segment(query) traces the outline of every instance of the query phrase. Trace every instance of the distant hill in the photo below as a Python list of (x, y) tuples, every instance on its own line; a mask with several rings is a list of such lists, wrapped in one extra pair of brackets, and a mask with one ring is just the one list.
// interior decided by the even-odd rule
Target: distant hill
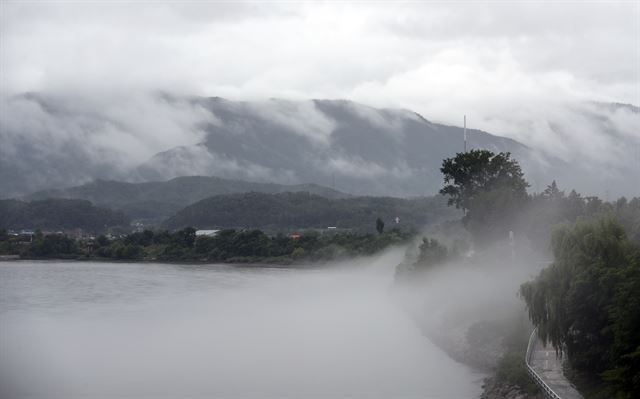
[[(443, 183), (439, 168), (444, 158), (452, 156), (463, 149), (463, 128), (430, 122), (417, 113), (402, 109), (381, 109), (343, 100), (290, 101), (274, 99), (267, 101), (246, 102), (232, 101), (220, 98), (191, 98), (191, 104), (216, 116), (214, 121), (201, 124), (200, 128), (206, 135), (200, 143), (189, 146), (179, 146), (157, 154), (137, 168), (135, 177), (144, 180), (157, 180), (188, 173), (211, 174), (227, 178), (289, 182), (310, 182), (327, 185), (335, 179), (335, 187), (357, 195), (371, 195), (400, 197), (435, 194)], [(517, 141), (468, 128), (468, 148), (485, 148), (496, 152), (509, 151), (527, 166), (532, 154), (530, 149)]]
[(0, 229), (14, 230), (29, 229), (64, 230), (79, 228), (93, 232), (100, 232), (109, 227), (120, 226), (128, 226), (130, 221), (123, 213), (94, 206), (89, 201), (65, 199), (47, 199), (45, 200), (27, 202), (16, 200), (0, 200)]
[[(325, 228), (332, 226), (363, 231), (375, 231), (375, 220), (379, 217), (386, 223), (387, 228), (399, 227), (403, 229), (420, 229), (426, 225), (446, 220), (459, 218), (460, 214), (456, 210), (446, 206), (446, 200), (442, 196), (408, 199), (385, 197), (357, 197), (341, 199), (331, 199), (307, 193), (286, 193), (272, 194), (252, 192), (248, 193), (217, 196), (205, 199), (185, 208), (167, 220), (164, 224), (167, 228), (174, 229), (190, 226), (201, 228), (221, 229), (230, 228), (256, 228), (266, 230), (288, 230), (312, 228)], [(401, 219), (397, 226), (394, 221), (397, 216)]]
[(306, 192), (328, 198), (336, 199), (349, 197), (349, 195), (329, 188), (313, 184), (284, 185), (267, 183), (259, 183), (202, 176), (177, 177), (169, 181), (157, 182), (133, 183), (99, 180), (79, 186), (63, 189), (39, 191), (24, 198), (32, 200), (50, 198), (70, 198), (87, 200), (97, 205), (124, 211), (126, 215), (132, 218), (153, 219), (165, 219), (186, 206), (208, 197), (225, 194), (256, 192), (272, 193), (291, 192)]
[[(360, 195), (416, 196), (435, 193), (442, 182), (438, 169), (443, 158), (451, 156), (462, 149), (463, 129), (434, 123), (409, 110), (375, 108), (349, 101), (335, 100), (289, 101), (285, 100), (253, 101), (231, 101), (225, 99), (151, 94), (130, 105), (126, 98), (115, 106), (123, 112), (110, 111), (82, 98), (41, 93), (28, 93), (7, 98), (3, 104), (7, 118), (0, 119), (0, 198), (17, 197), (41, 190), (81, 185), (95, 180), (139, 182), (165, 181), (180, 176), (216, 176), (227, 179), (286, 184), (313, 183), (330, 187), (335, 179), (336, 189)], [(513, 140), (469, 129), (469, 147), (513, 152), (520, 160), (529, 156), (530, 149)], [(148, 131), (158, 129), (156, 121), (161, 115), (172, 128), (172, 137), (184, 137), (164, 142), (161, 134), (154, 135)], [(147, 110), (131, 116), (131, 110), (139, 106)]]
[[(285, 184), (315, 183), (358, 195), (376, 195), (402, 197), (435, 194), (443, 183), (439, 168), (442, 161), (463, 149), (463, 128), (435, 122), (407, 109), (377, 108), (347, 100), (302, 100), (233, 101), (217, 97), (185, 96), (154, 92), (122, 99), (112, 104), (81, 96), (32, 93), (1, 98), (4, 116), (0, 121), (0, 198), (17, 197), (41, 190), (81, 185), (97, 179), (133, 182), (165, 181), (180, 176), (216, 176), (226, 179)], [(541, 191), (554, 179), (564, 189), (575, 189), (586, 194), (639, 196), (638, 186), (628, 182), (637, 180), (640, 159), (639, 110), (633, 105), (584, 102), (560, 104), (552, 102), (531, 110), (514, 108), (498, 114), (472, 116), (473, 126), (494, 126), (518, 141), (475, 129), (468, 129), (468, 147), (510, 152), (520, 163), (533, 191)], [(161, 210), (165, 204), (149, 203)], [(135, 206), (135, 213), (148, 206)]]

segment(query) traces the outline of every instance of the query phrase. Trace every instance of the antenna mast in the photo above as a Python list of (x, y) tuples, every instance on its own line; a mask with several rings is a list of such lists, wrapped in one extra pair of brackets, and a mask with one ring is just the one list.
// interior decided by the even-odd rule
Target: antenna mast
[(464, 151), (466, 154), (467, 150), (467, 139), (466, 122), (466, 115), (464, 115)]

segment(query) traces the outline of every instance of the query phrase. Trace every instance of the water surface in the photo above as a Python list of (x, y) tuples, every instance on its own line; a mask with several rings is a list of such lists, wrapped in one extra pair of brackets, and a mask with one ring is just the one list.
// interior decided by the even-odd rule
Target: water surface
[(402, 254), (396, 251), (375, 259), (361, 260), (348, 267), (332, 267), (309, 270), (208, 265), (188, 265), (56, 262), (0, 262), (0, 384), (4, 397), (55, 398), (127, 398), (150, 397), (177, 398), (206, 397), (243, 398), (467, 398), (479, 396), (481, 376), (451, 359), (427, 340), (389, 294), (394, 268)]

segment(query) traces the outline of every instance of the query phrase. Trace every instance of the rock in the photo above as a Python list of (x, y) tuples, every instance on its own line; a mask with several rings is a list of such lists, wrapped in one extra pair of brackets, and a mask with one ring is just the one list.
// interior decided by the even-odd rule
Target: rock
[(538, 396), (532, 396), (522, 390), (519, 386), (506, 383), (502, 383), (498, 381), (493, 377), (484, 378), (483, 385), (483, 392), (480, 397), (482, 399), (536, 399)]

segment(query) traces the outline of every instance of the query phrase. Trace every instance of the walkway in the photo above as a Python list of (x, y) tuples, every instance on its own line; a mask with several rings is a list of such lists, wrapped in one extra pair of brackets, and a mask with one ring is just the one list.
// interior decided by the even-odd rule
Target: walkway
[[(536, 382), (550, 398), (573, 399), (583, 399), (582, 395), (576, 390), (566, 378), (563, 373), (562, 360), (556, 357), (555, 349), (550, 345), (545, 346), (537, 336), (537, 332), (535, 329), (531, 337), (528, 352), (527, 363), (530, 373)], [(542, 386), (546, 383), (546, 387)]]

